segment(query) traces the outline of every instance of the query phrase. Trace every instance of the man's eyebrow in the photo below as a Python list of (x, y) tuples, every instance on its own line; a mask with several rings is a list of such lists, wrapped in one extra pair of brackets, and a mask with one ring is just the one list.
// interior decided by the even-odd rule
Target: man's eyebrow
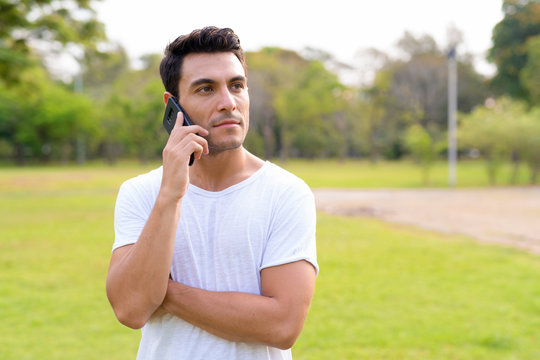
[(245, 82), (247, 81), (247, 78), (244, 76), (238, 75), (240, 76), (236, 76), (230, 79), (230, 82), (242, 81)]
[(190, 88), (192, 88), (205, 84), (212, 84), (216, 83), (216, 81), (211, 79), (206, 78), (202, 78), (194, 81), (190, 84)]
[[(194, 81), (190, 84), (190, 88), (195, 88), (201, 85), (208, 84), (215, 84), (216, 82), (215, 80), (208, 78), (201, 78)], [(240, 75), (234, 77), (229, 80), (230, 83), (240, 81), (245, 82), (243, 83), (247, 82), (247, 77)]]

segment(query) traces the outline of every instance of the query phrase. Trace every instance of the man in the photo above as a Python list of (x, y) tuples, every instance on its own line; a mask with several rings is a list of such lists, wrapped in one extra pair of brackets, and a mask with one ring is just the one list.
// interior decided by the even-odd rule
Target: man
[[(195, 125), (182, 127), (183, 117), (180, 112), (163, 153), (163, 167), (127, 181), (120, 187), (115, 210), (115, 240), (107, 281), (107, 295), (119, 321), (130, 328), (143, 328), (138, 359), (290, 359), (292, 346), (301, 330), (312, 298), (317, 270), (315, 243), (315, 209), (313, 195), (305, 183), (286, 171), (249, 153), (242, 145), (249, 126), (249, 101), (245, 60), (238, 38), (232, 30), (208, 27), (177, 39), (167, 47), (159, 70), (165, 87), (164, 102), (174, 95)], [(188, 165), (192, 152), (195, 158), (193, 165)]]

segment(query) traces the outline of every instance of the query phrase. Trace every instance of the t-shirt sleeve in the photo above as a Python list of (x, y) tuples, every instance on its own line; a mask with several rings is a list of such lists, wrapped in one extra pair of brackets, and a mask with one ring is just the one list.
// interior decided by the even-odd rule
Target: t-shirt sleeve
[(271, 223), (271, 227), (264, 252), (261, 269), (273, 266), (281, 265), (301, 260), (305, 260), (312, 264), (318, 274), (319, 269), (318, 266), (316, 252), (316, 210), (314, 196), (307, 184), (303, 183), (299, 186), (284, 192), (280, 197)]
[(120, 188), (117, 198), (115, 207), (114, 220), (115, 239), (112, 250), (116, 249), (123, 246), (135, 243), (138, 239), (145, 225), (151, 210), (146, 202), (137, 189), (137, 185), (132, 181), (127, 180)]

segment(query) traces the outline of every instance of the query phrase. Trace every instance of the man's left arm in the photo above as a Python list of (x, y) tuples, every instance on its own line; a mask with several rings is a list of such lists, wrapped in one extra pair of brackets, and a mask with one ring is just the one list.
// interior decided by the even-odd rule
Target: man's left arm
[(162, 305), (163, 309), (204, 330), (215, 335), (231, 341), (258, 343), (282, 349), (291, 348), (301, 331), (314, 293), (316, 270), (312, 264), (304, 260), (265, 268), (261, 272), (261, 295), (237, 292), (217, 292), (195, 288), (170, 280), (165, 299)]

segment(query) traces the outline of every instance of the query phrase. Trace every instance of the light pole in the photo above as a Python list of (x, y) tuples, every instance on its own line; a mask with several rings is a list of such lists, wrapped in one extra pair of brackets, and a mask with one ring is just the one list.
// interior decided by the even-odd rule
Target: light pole
[(448, 53), (448, 178), (449, 186), (453, 187), (456, 185), (457, 171), (457, 74), (456, 51), (455, 47), (452, 47)]

